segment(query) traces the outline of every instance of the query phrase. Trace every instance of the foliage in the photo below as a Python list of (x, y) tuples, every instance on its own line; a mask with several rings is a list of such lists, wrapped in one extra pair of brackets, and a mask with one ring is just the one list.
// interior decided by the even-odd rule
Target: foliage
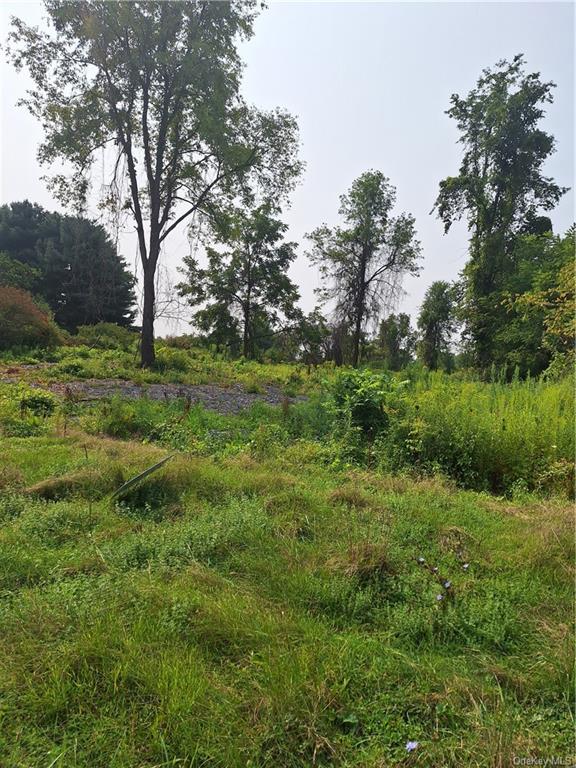
[(555, 237), (550, 234), (537, 236), (528, 235), (518, 239), (515, 246), (516, 274), (509, 279), (503, 301), (508, 311), (508, 323), (497, 336), (502, 358), (500, 362), (519, 367), (521, 373), (539, 374), (554, 360), (555, 367), (567, 369), (574, 360), (574, 342), (575, 332), (574, 303), (575, 299), (574, 284), (575, 252), (574, 227), (563, 237)]
[(442, 367), (449, 370), (452, 362), (450, 350), (450, 344), (452, 336), (456, 329), (455, 309), (456, 297), (456, 288), (445, 281), (434, 281), (427, 290), (420, 311), (418, 319), (418, 325), (421, 335), (419, 346), (419, 355), (423, 363), (432, 370)]
[(51, 318), (34, 300), (30, 293), (16, 287), (0, 285), (0, 350), (5, 350), (15, 347), (54, 347), (62, 341), (58, 329)]
[(112, 155), (103, 204), (115, 212), (127, 211), (136, 226), (143, 275), (142, 366), (150, 367), (154, 361), (155, 276), (162, 246), (172, 231), (195, 214), (212, 211), (240, 195), (250, 200), (254, 186), (278, 201), (289, 192), (301, 166), (297, 160), (297, 128), (293, 117), (281, 111), (262, 112), (248, 106), (240, 96), (241, 63), (237, 49), (239, 39), (251, 37), (256, 2), (188, 3), (109, 3), (93, 0), (75, 4), (62, 0), (47, 0), (48, 29), (33, 28), (15, 18), (10, 36), (11, 58), (17, 68), (27, 67), (34, 85), (24, 103), (41, 122), (45, 136), (39, 158), (46, 163), (65, 163), (73, 167), (71, 179), (59, 174), (52, 178), (52, 190), (66, 204), (84, 205), (88, 191), (91, 166), (105, 148)]
[(38, 282), (40, 274), (38, 270), (11, 257), (6, 252), (0, 252), (0, 285), (16, 287), (26, 291), (32, 291)]
[(63, 216), (46, 211), (38, 205), (23, 201), (0, 207), (0, 250), (5, 251), (12, 264), (9, 271), (13, 283), (41, 296), (49, 305), (58, 324), (70, 331), (75, 331), (79, 325), (105, 322), (129, 325), (134, 317), (134, 279), (102, 226), (82, 217)]
[(128, 351), (134, 347), (137, 337), (133, 331), (113, 323), (102, 322), (92, 325), (79, 326), (77, 330), (77, 335), (74, 340), (77, 344), (84, 345), (91, 348), (108, 349), (119, 349), (124, 351)]
[(337, 322), (350, 326), (353, 340), (351, 364), (358, 367), (362, 334), (369, 322), (375, 323), (397, 297), (403, 274), (417, 274), (421, 245), (417, 242), (413, 216), (403, 213), (395, 217), (391, 216), (397, 191), (380, 171), (368, 171), (354, 181), (348, 194), (341, 196), (340, 214), (344, 222), (344, 227), (329, 228), (325, 224), (308, 235), (313, 247), (310, 256), (312, 263), (319, 265), (324, 285), (319, 292), (323, 302), (335, 301), (334, 312)]
[[(193, 307), (206, 304), (195, 316), (196, 323), (208, 333), (208, 338), (219, 344), (236, 345), (240, 333), (242, 354), (252, 360), (263, 345), (269, 345), (282, 319), (292, 318), (295, 311), (294, 305), (298, 298), (297, 288), (289, 278), (287, 272), (296, 255), (295, 244), (283, 241), (287, 226), (274, 216), (278, 213), (269, 202), (251, 210), (241, 210), (219, 215), (212, 223), (214, 244), (207, 247), (208, 266), (202, 270), (193, 256), (185, 257), (185, 282), (178, 287)], [(224, 247), (223, 251), (214, 246)]]
[(392, 371), (399, 371), (405, 368), (412, 360), (416, 345), (415, 335), (410, 325), (410, 317), (404, 313), (392, 313), (385, 319), (381, 321), (376, 342), (378, 351), (382, 356), (387, 368)]
[(502, 282), (515, 270), (511, 255), (517, 235), (539, 229), (538, 209), (551, 210), (565, 191), (542, 174), (542, 167), (554, 149), (554, 138), (537, 127), (544, 114), (543, 106), (552, 101), (553, 83), (541, 81), (539, 73), (525, 74), (523, 55), (517, 55), (511, 63), (502, 60), (491, 70), (485, 69), (476, 86), (466, 97), (451, 96), (452, 107), (446, 113), (456, 121), (464, 151), (459, 174), (442, 180), (435, 206), (447, 232), (453, 222), (466, 215), (471, 232), (470, 259), (464, 271), (465, 284), (464, 311), (467, 333), (471, 341), (478, 367), (486, 371), (494, 360), (496, 334), (507, 322), (501, 300)]
[(373, 441), (376, 436), (382, 436), (388, 429), (392, 418), (396, 417), (398, 410), (401, 406), (401, 394), (404, 384), (386, 374), (373, 373), (367, 369), (361, 370), (347, 370), (340, 371), (329, 385), (330, 403), (337, 431), (354, 442), (354, 433)]
[(381, 447), (384, 465), (390, 467), (413, 467), (429, 473), (440, 471), (466, 487), (498, 493), (511, 492), (518, 483), (529, 489), (547, 490), (546, 476), (555, 465), (558, 471), (563, 466), (563, 492), (569, 496), (574, 493), (571, 457), (574, 450), (574, 405), (570, 378), (554, 384), (532, 380), (524, 382), (482, 384), (478, 382), (459, 381), (453, 377), (432, 374), (416, 382), (406, 399), (403, 417), (394, 423)]

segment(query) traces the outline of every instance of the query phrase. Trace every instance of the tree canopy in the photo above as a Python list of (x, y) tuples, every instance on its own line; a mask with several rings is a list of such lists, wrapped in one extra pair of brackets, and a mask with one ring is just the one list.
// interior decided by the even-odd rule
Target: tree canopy
[(516, 236), (542, 227), (543, 219), (537, 212), (551, 210), (566, 191), (543, 173), (543, 165), (555, 148), (554, 138), (539, 127), (546, 105), (552, 101), (553, 83), (541, 81), (539, 73), (524, 73), (524, 56), (518, 54), (511, 62), (501, 61), (492, 69), (484, 70), (475, 87), (464, 97), (454, 94), (447, 114), (456, 121), (464, 151), (458, 175), (441, 180), (435, 208), (447, 232), (455, 221), (466, 215), (471, 234), (469, 262), (464, 271), (465, 290), (464, 299), (465, 330), (470, 338), (476, 363), (480, 369), (487, 369), (493, 361), (495, 336), (498, 328), (506, 322), (501, 300), (502, 283), (514, 268), (511, 256)]
[(341, 197), (340, 214), (344, 226), (331, 228), (323, 225), (308, 235), (313, 247), (310, 256), (312, 263), (317, 264), (324, 284), (319, 293), (323, 303), (333, 302), (333, 313), (339, 324), (343, 322), (349, 325), (352, 335), (352, 365), (358, 366), (362, 334), (369, 322), (376, 323), (397, 297), (404, 274), (417, 274), (419, 269), (420, 245), (416, 238), (414, 218), (407, 213), (392, 216), (397, 191), (380, 171), (368, 171), (354, 181), (349, 192)]
[(447, 367), (450, 360), (450, 344), (452, 336), (456, 329), (455, 310), (455, 303), (456, 295), (454, 286), (445, 281), (434, 281), (427, 290), (420, 311), (418, 319), (418, 325), (421, 335), (419, 346), (419, 352), (422, 362), (432, 370), (442, 367)]
[(135, 311), (134, 279), (102, 226), (82, 217), (64, 216), (46, 211), (39, 205), (24, 201), (0, 206), (0, 267), (2, 274), (0, 281), (32, 292), (45, 300), (54, 314), (56, 322), (65, 329), (74, 332), (78, 326), (104, 322), (129, 325), (133, 322)]
[(410, 325), (410, 316), (405, 313), (393, 313), (381, 321), (378, 332), (377, 344), (387, 366), (390, 370), (397, 371), (403, 369), (411, 362), (416, 344), (416, 336)]
[(26, 67), (33, 81), (33, 89), (22, 101), (41, 122), (45, 137), (38, 156), (45, 163), (65, 163), (74, 169), (70, 177), (55, 173), (50, 180), (52, 190), (64, 203), (83, 206), (89, 193), (89, 171), (104, 149), (109, 151), (109, 177), (102, 203), (131, 217), (137, 234), (143, 276), (142, 365), (154, 363), (155, 274), (163, 245), (171, 232), (197, 212), (215, 209), (237, 197), (251, 198), (255, 188), (279, 200), (289, 192), (299, 172), (297, 127), (293, 117), (279, 110), (264, 113), (246, 105), (239, 93), (242, 66), (237, 50), (238, 39), (250, 37), (257, 6), (255, 0), (230, 0), (226, 2), (126, 2), (44, 0), (49, 22), (46, 29), (33, 28), (14, 18), (9, 42), (15, 67)]
[(296, 255), (296, 244), (282, 240), (288, 227), (275, 216), (277, 212), (269, 202), (254, 208), (220, 215), (213, 224), (212, 244), (207, 247), (207, 268), (200, 268), (197, 260), (192, 256), (184, 258), (186, 281), (180, 285), (181, 293), (187, 297), (192, 306), (206, 305), (195, 314), (197, 322), (220, 340), (223, 332), (232, 336), (231, 341), (240, 332), (242, 353), (247, 358), (255, 357), (261, 340), (278, 330), (279, 320), (293, 318), (299, 291), (286, 273)]

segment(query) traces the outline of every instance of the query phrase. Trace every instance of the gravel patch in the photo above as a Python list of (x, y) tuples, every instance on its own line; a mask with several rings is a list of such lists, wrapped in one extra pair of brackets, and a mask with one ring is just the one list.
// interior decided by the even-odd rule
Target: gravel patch
[[(206, 408), (222, 414), (236, 414), (250, 407), (256, 402), (264, 402), (274, 406), (287, 402), (291, 403), (305, 401), (305, 396), (288, 397), (282, 393), (280, 389), (270, 385), (262, 387), (262, 392), (257, 393), (247, 392), (239, 385), (224, 387), (216, 385), (152, 384), (139, 385), (134, 382), (114, 379), (97, 380), (97, 378), (88, 380), (42, 384), (36, 383), (30, 385), (41, 387), (63, 396), (71, 397), (80, 401), (102, 399), (117, 396), (134, 399), (146, 397), (158, 401), (170, 401), (176, 399), (189, 399), (192, 404), (201, 404)], [(4, 381), (16, 381), (17, 379), (5, 376)]]

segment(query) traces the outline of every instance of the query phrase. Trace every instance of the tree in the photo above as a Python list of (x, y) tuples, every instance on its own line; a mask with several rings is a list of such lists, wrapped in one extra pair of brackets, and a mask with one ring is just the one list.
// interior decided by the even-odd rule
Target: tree
[[(102, 226), (82, 217), (71, 217), (45, 211), (41, 206), (24, 201), (0, 207), (0, 248), (12, 262), (12, 268), (0, 265), (1, 272), (13, 274), (12, 283), (41, 297), (47, 302), (58, 324), (74, 333), (79, 325), (107, 322), (127, 326), (133, 322), (135, 297), (133, 289), (134, 279)], [(14, 276), (17, 268), (20, 277)]]
[(421, 333), (421, 338), (419, 346), (419, 353), (423, 363), (433, 370), (448, 362), (450, 354), (450, 340), (456, 328), (454, 312), (455, 308), (455, 300), (454, 287), (444, 281), (434, 281), (427, 290), (418, 316), (418, 327)]
[(182, 295), (187, 296), (192, 307), (207, 302), (207, 306), (198, 313), (200, 322), (212, 317), (214, 331), (219, 324), (231, 329), (234, 319), (238, 322), (242, 338), (242, 353), (247, 358), (255, 358), (259, 342), (273, 334), (281, 317), (290, 318), (294, 313), (294, 305), (298, 298), (298, 290), (286, 272), (296, 256), (296, 244), (282, 241), (288, 226), (274, 216), (275, 211), (269, 202), (251, 210), (237, 210), (230, 214), (222, 214), (215, 219), (213, 225), (213, 239), (216, 245), (224, 246), (224, 251), (208, 244), (207, 251), (208, 268), (201, 269), (193, 255), (184, 258), (186, 281), (179, 286)]
[(310, 256), (312, 263), (318, 264), (325, 286), (318, 292), (323, 302), (335, 301), (334, 314), (338, 324), (345, 322), (350, 326), (352, 334), (352, 365), (358, 367), (362, 334), (370, 320), (375, 323), (399, 293), (402, 276), (406, 273), (417, 275), (420, 249), (416, 236), (413, 217), (403, 213), (394, 218), (391, 214), (396, 198), (396, 190), (380, 171), (368, 171), (355, 180), (348, 194), (341, 196), (340, 214), (345, 226), (329, 228), (325, 224), (307, 236), (314, 244)]
[(503, 303), (509, 317), (508, 325), (503, 329), (497, 340), (501, 347), (501, 363), (518, 368), (521, 374), (537, 375), (554, 363), (560, 370), (574, 360), (574, 341), (576, 330), (576, 321), (574, 311), (575, 289), (574, 283), (575, 251), (575, 228), (571, 227), (563, 237), (554, 236), (550, 233), (538, 236), (528, 235), (518, 239), (516, 245), (517, 273), (507, 286)]
[(237, 39), (251, 36), (256, 0), (217, 2), (108, 2), (104, 0), (45, 0), (50, 29), (46, 32), (14, 19), (9, 41), (14, 65), (27, 68), (35, 86), (23, 102), (41, 122), (46, 136), (39, 152), (41, 162), (65, 162), (74, 169), (70, 179), (59, 173), (51, 178), (52, 191), (66, 204), (85, 205), (89, 189), (89, 170), (106, 147), (112, 152), (108, 190), (102, 202), (116, 212), (125, 210), (134, 222), (143, 274), (143, 298), (141, 360), (143, 367), (154, 363), (155, 275), (162, 248), (170, 234), (197, 212), (216, 209), (222, 202), (241, 195), (248, 199), (255, 184), (277, 199), (288, 193), (298, 172), (296, 123), (290, 115), (279, 111), (264, 113), (248, 107), (238, 93), (242, 66), (236, 48)]
[(512, 62), (501, 61), (492, 69), (484, 70), (476, 86), (465, 98), (453, 94), (448, 115), (456, 120), (464, 152), (459, 174), (442, 180), (435, 207), (447, 233), (454, 221), (466, 215), (471, 233), (469, 261), (464, 271), (465, 284), (464, 309), (466, 332), (471, 339), (478, 368), (487, 369), (493, 360), (495, 328), (506, 322), (500, 295), (503, 280), (513, 269), (511, 258), (515, 238), (519, 233), (540, 228), (545, 220), (537, 215), (539, 209), (551, 210), (565, 191), (542, 173), (543, 164), (554, 150), (554, 138), (537, 127), (544, 114), (544, 105), (552, 101), (553, 83), (541, 81), (539, 73), (525, 74), (523, 55), (517, 55)]
[(410, 316), (404, 313), (390, 315), (380, 323), (377, 341), (378, 346), (382, 352), (389, 370), (396, 371), (403, 369), (411, 362), (416, 343), (415, 335), (410, 326)]
[(40, 274), (39, 270), (33, 268), (11, 257), (4, 252), (0, 252), (0, 285), (16, 287), (30, 292), (38, 283), (40, 278)]

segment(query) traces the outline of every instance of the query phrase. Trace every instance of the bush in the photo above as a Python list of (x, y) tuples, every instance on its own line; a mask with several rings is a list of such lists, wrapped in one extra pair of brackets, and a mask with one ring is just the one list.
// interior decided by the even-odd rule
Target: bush
[(89, 347), (105, 349), (120, 349), (126, 351), (130, 350), (134, 345), (138, 338), (137, 334), (131, 330), (113, 323), (107, 323), (103, 322), (93, 325), (89, 325), (79, 326), (75, 342)]
[(47, 312), (38, 306), (29, 292), (15, 287), (0, 285), (0, 326), (2, 330), (0, 336), (0, 349), (9, 349), (15, 347), (53, 347), (61, 343), (62, 338), (59, 330)]
[(391, 414), (400, 404), (399, 393), (401, 385), (389, 375), (368, 370), (347, 370), (338, 374), (331, 385), (332, 404), (337, 423), (346, 429), (354, 429), (360, 431), (362, 435), (372, 438), (388, 428)]
[(190, 366), (190, 354), (183, 350), (165, 347), (159, 347), (156, 352), (155, 368), (160, 372), (172, 371), (185, 372), (189, 370)]
[(22, 413), (29, 411), (37, 416), (48, 416), (52, 414), (56, 407), (56, 401), (54, 397), (50, 392), (38, 390), (34, 390), (27, 393), (23, 394), (20, 400), (20, 408)]

